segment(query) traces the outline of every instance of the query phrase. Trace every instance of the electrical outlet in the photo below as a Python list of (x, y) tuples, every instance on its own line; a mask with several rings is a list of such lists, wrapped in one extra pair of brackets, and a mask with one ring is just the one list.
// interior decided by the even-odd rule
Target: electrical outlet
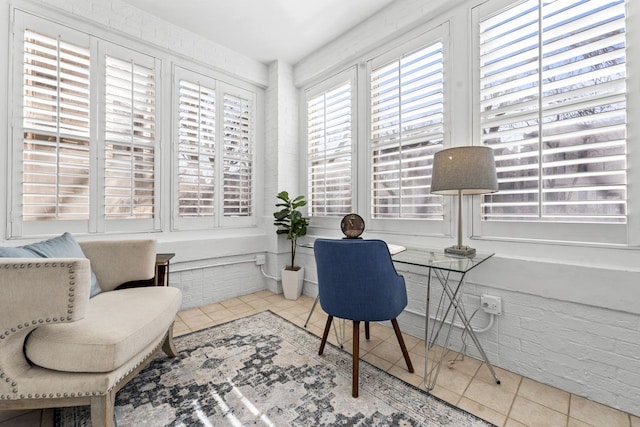
[(257, 255), (256, 258), (256, 265), (260, 266), (265, 264), (266, 263), (266, 259), (265, 255)]
[(481, 307), (486, 313), (500, 315), (502, 314), (502, 309), (501, 298), (499, 297), (487, 295), (481, 295)]

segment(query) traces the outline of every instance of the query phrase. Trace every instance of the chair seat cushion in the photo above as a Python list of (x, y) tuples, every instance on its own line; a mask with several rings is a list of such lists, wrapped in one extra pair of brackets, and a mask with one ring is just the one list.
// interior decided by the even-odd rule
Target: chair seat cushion
[(181, 293), (179, 289), (168, 287), (143, 287), (104, 292), (90, 299), (86, 317), (76, 322), (61, 324), (50, 324), (39, 327), (30, 334), (25, 346), (26, 355), (32, 363), (45, 368), (69, 372), (109, 372), (121, 366), (138, 354), (153, 340), (165, 333), (173, 322), (181, 303)]

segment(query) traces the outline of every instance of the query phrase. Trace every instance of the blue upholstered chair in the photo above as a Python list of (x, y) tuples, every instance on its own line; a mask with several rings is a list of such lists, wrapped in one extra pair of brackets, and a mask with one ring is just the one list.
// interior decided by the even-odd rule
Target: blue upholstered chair
[(334, 316), (353, 321), (353, 375), (352, 396), (358, 398), (359, 346), (359, 336), (360, 322), (365, 322), (365, 337), (369, 340), (369, 322), (390, 320), (401, 348), (409, 372), (415, 372), (399, 328), (396, 318), (408, 304), (404, 278), (396, 272), (386, 243), (380, 240), (345, 239), (338, 240), (317, 239), (314, 244), (315, 257), (317, 266), (319, 297), (321, 306), (328, 316), (319, 351), (322, 355)]

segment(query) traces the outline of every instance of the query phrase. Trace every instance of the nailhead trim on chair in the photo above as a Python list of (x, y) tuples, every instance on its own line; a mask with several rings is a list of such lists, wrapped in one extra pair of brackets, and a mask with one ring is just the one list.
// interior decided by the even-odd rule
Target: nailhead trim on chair
[[(134, 366), (125, 373), (118, 378), (114, 383), (112, 387), (107, 390), (107, 394), (109, 392), (123, 379), (137, 368), (143, 363), (147, 361), (149, 357), (151, 357), (162, 345), (166, 339), (168, 332), (163, 339), (152, 349)], [(171, 328), (173, 327), (173, 323), (170, 327)]]
[[(44, 267), (56, 267), (67, 268), (69, 276), (68, 289), (68, 297), (67, 314), (73, 314), (75, 294), (75, 273), (72, 263), (57, 263), (45, 263)], [(72, 316), (57, 317), (42, 319), (32, 320), (31, 323), (27, 322), (21, 323), (0, 335), (0, 340), (3, 340), (19, 330), (41, 324), (48, 323), (58, 323), (67, 320), (72, 320)], [(3, 269), (15, 269), (13, 270), (36, 267), (40, 269), (40, 264), (28, 263), (20, 263), (18, 264), (5, 264)], [(12, 392), (18, 394), (17, 382), (13, 381), (4, 372), (0, 371), (0, 379), (4, 378), (7, 383), (11, 382)], [(0, 400), (13, 400), (16, 396), (10, 395), (0, 395)], [(20, 398), (22, 399), (27, 398), (21, 393)], [(53, 397), (53, 393), (50, 393), (49, 397)], [(28, 398), (33, 398), (30, 393)], [(38, 398), (38, 393), (34, 396)], [(41, 396), (45, 397), (45, 393)]]
[[(128, 375), (145, 362), (162, 346), (168, 335), (168, 331), (164, 338), (135, 365), (116, 380), (113, 384), (104, 394), (108, 393), (124, 379)], [(54, 397), (63, 397), (65, 398), (79, 396), (96, 396), (104, 393), (94, 391), (92, 392), (64, 393), (56, 393)], [(32, 396), (32, 394), (25, 395), (20, 393), (19, 397), (20, 399), (33, 398), (33, 397), (38, 398), (38, 395)], [(16, 397), (8, 395), (0, 395), (0, 400), (11, 400)], [(48, 397), (53, 398), (55, 394), (49, 393)], [(0, 372), (0, 379), (5, 375)], [(18, 389), (14, 389), (12, 392), (17, 393)], [(5, 381), (10, 382), (9, 377)], [(43, 398), (47, 395), (43, 393)], [(11, 385), (16, 386), (15, 382)], [(169, 326), (173, 328), (173, 325)]]
[[(166, 337), (158, 343), (153, 349), (148, 352), (146, 356), (129, 370), (118, 378), (113, 384), (106, 392), (105, 394), (109, 393), (119, 382), (141, 365), (141, 364), (145, 362), (161, 347)], [(62, 397), (67, 398), (67, 397), (86, 396), (96, 396), (103, 393), (95, 392), (62, 393)], [(34, 398), (32, 397), (38, 398), (38, 395), (32, 396), (32, 394), (25, 395), (20, 393), (19, 399)], [(61, 393), (56, 393), (56, 397), (61, 397)], [(11, 396), (6, 395), (7, 400), (11, 400)], [(0, 395), (0, 399), (4, 399), (5, 397), (4, 395)], [(49, 393), (49, 397), (53, 397), (53, 393)], [(17, 393), (17, 389), (14, 389), (14, 393)], [(12, 385), (16, 385), (14, 382)], [(42, 395), (45, 397), (45, 394)]]

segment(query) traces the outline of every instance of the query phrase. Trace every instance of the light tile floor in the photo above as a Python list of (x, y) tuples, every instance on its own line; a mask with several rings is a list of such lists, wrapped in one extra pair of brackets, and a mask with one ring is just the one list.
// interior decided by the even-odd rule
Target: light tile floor
[[(485, 364), (473, 358), (465, 357), (441, 370), (436, 386), (432, 392), (436, 396), (499, 426), (510, 427), (640, 427), (640, 418), (543, 384), (496, 367), (502, 385), (496, 385)], [(178, 336), (229, 321), (268, 309), (300, 326), (304, 325), (313, 303), (313, 298), (304, 295), (295, 301), (286, 300), (281, 296), (265, 290), (252, 294), (180, 312), (174, 326), (174, 335)], [(418, 387), (424, 388), (424, 340), (405, 334), (404, 338), (416, 373), (408, 373), (389, 321), (387, 326), (371, 323), (371, 338), (367, 343), (362, 332), (360, 350), (362, 359)], [(0, 412), (0, 427), (51, 427), (51, 410), (23, 412)], [(306, 329), (321, 337), (326, 320), (326, 316), (318, 304)], [(344, 350), (351, 352), (351, 327), (347, 325), (345, 332)], [(328, 341), (338, 344), (333, 329)], [(456, 354), (452, 352), (447, 361), (456, 358)]]

